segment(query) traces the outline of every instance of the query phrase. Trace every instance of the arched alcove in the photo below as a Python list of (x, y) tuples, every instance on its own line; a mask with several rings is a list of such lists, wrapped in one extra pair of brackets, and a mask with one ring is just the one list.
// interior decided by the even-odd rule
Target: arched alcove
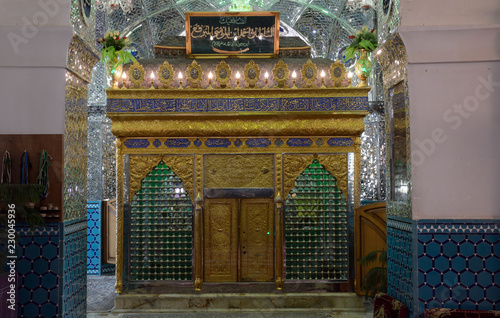
[(140, 189), (133, 197), (131, 203), (130, 236), (130, 281), (157, 280), (172, 280), (179, 281), (192, 279), (192, 236), (193, 208), (189, 194), (185, 190), (182, 180), (162, 161), (142, 180)]
[(295, 186), (289, 193), (284, 203), (285, 219), (286, 271), (286, 278), (290, 280), (348, 280), (348, 251), (347, 206), (346, 197), (338, 187), (336, 178), (328, 172), (318, 159), (314, 159), (310, 165), (295, 180)]

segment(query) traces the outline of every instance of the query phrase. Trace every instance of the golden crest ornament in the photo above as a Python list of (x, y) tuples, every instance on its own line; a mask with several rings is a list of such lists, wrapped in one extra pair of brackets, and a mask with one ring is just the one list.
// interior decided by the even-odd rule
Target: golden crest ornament
[(335, 87), (340, 87), (342, 82), (345, 78), (346, 72), (344, 64), (341, 61), (337, 60), (335, 62), (331, 64), (330, 69), (329, 67), (330, 78)]
[(288, 66), (282, 61), (284, 60), (280, 60), (274, 67), (272, 71), (273, 72), (273, 76), (274, 82), (275, 80), (278, 85), (278, 87), (283, 88), (286, 81), (289, 79), (290, 73)]
[(302, 80), (305, 84), (306, 87), (312, 87), (317, 78), (318, 72), (317, 66), (309, 59), (303, 66), (302, 71), (301, 69)]
[(162, 84), (162, 88), (165, 89), (169, 88), (171, 82), (172, 82), (174, 75), (173, 66), (166, 61), (161, 65), (160, 64), (158, 71), (157, 70), (158, 75), (158, 79)]
[(142, 65), (137, 62), (134, 62), (132, 66), (129, 67), (128, 74), (130, 81), (133, 84), (134, 88), (140, 88), (140, 86), (143, 82), (145, 77), (145, 71)]
[(200, 83), (203, 78), (203, 72), (201, 67), (195, 60), (186, 68), (187, 79), (191, 85), (192, 88), (198, 88)]
[(215, 74), (217, 82), (218, 82), (221, 88), (225, 88), (231, 79), (231, 76), (232, 72), (230, 67), (225, 61), (221, 61), (216, 68)]
[(249, 85), (249, 87), (254, 88), (257, 82), (259, 81), (261, 72), (260, 69), (256, 63), (252, 60), (247, 64), (246, 65), (244, 71), (244, 76), (245, 80)]

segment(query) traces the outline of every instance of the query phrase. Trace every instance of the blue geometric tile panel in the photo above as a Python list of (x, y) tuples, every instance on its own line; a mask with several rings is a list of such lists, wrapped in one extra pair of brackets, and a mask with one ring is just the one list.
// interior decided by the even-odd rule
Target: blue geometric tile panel
[(500, 228), (498, 220), (489, 221), (459, 220), (455, 221), (445, 220), (420, 220), (417, 226), (418, 242), (418, 313), (423, 316), (425, 309), (439, 307), (459, 309), (488, 310), (500, 310)]
[(88, 201), (87, 204), (87, 275), (101, 275), (101, 201)]
[(18, 288), (18, 316), (29, 318), (38, 317), (42, 318), (49, 317), (58, 317), (60, 313), (59, 298), (60, 291), (59, 286), (61, 281), (60, 270), (60, 229), (59, 224), (47, 224), (42, 228), (38, 228), (32, 231), (27, 227), (17, 227), (16, 230), (19, 236), (17, 248), (17, 256), (16, 267), (18, 274), (17, 284)]
[(64, 256), (63, 265), (64, 263), (63, 277), (62, 312), (65, 317), (86, 318), (86, 285), (87, 281), (86, 266), (86, 260), (87, 251), (86, 246), (87, 222), (86, 218), (75, 219), (64, 223), (64, 235), (63, 239), (64, 249)]
[(388, 261), (387, 265), (388, 273), (388, 294), (402, 302), (408, 307), (410, 315), (413, 311), (413, 267), (412, 228), (412, 220), (390, 216), (387, 216), (387, 243)]

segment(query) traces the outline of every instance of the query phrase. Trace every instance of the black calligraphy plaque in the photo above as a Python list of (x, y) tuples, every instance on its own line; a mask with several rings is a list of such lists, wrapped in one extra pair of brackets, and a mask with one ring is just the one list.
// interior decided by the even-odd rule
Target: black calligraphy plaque
[(237, 55), (243, 57), (266, 57), (278, 55), (279, 42), (279, 12), (186, 12), (186, 48), (188, 57), (201, 57)]

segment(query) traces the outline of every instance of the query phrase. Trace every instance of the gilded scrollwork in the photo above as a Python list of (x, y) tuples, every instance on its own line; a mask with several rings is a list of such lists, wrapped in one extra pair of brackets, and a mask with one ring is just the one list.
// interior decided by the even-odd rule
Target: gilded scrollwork
[(194, 166), (194, 158), (191, 156), (177, 156), (155, 155), (130, 155), (130, 192), (129, 197), (131, 201), (136, 192), (140, 190), (142, 180), (162, 161), (171, 168), (174, 173), (183, 181), (184, 189), (189, 193), (191, 200), (194, 200), (193, 176)]
[(207, 155), (205, 158), (205, 187), (210, 188), (272, 188), (274, 185), (274, 178), (273, 174), (274, 170), (273, 155), (239, 155)]
[(329, 155), (323, 154), (318, 156), (319, 161), (325, 168), (329, 173), (337, 179), (337, 186), (342, 192), (347, 200), (348, 194), (348, 167), (347, 154), (337, 154)]
[(157, 115), (135, 117), (123, 116), (114, 116), (107, 113), (113, 121), (112, 131), (115, 136), (138, 137), (154, 137), (158, 136), (171, 137), (249, 136), (260, 136), (264, 135), (275, 136), (358, 136), (364, 131), (363, 114), (358, 114), (342, 116), (330, 114), (307, 115), (299, 113), (291, 115), (287, 114), (276, 116), (259, 115), (255, 116), (243, 116), (239, 115), (218, 117), (212, 116), (203, 116), (169, 117)]
[(285, 155), (283, 159), (284, 173), (284, 187), (283, 198), (287, 198), (289, 192), (294, 188), (295, 184), (295, 179), (310, 165), (314, 158), (314, 154), (300, 154), (296, 155)]
[(323, 154), (319, 155), (313, 154), (299, 154), (297, 155), (285, 155), (283, 160), (284, 162), (284, 198), (286, 198), (295, 185), (295, 179), (311, 164), (314, 159), (318, 159), (328, 172), (337, 179), (337, 186), (347, 198), (348, 191), (347, 164), (347, 154)]

